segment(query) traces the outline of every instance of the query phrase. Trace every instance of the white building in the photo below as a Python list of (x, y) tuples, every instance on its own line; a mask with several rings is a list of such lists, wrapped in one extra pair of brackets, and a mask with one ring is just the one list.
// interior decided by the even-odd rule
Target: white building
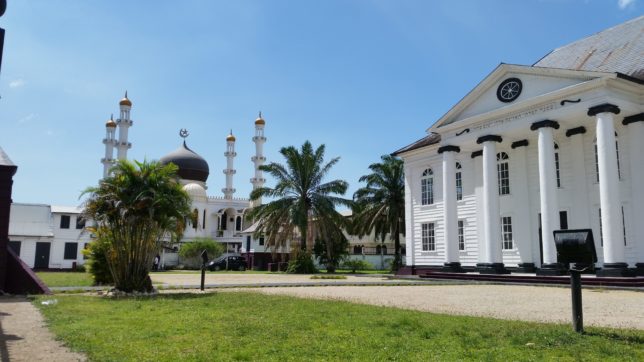
[(627, 268), (638, 267), (638, 274), (644, 267), (644, 39), (644, 17), (640, 17), (552, 51), (532, 66), (501, 64), (443, 116), (427, 129), (427, 136), (395, 153), (405, 161), (406, 197), (406, 256), (407, 272), (417, 273), (423, 269), (439, 267), (448, 271), (462, 271), (463, 267), (474, 267), (482, 273), (508, 273), (507, 269), (552, 274), (560, 273), (553, 237), (553, 230), (591, 228), (594, 234), (601, 275), (614, 276), (630, 274)]
[(12, 203), (11, 208), (11, 213), (9, 231), (9, 246), (29, 267), (37, 269), (69, 269), (84, 263), (84, 258), (81, 251), (90, 240), (91, 235), (84, 230), (85, 221), (81, 216), (81, 209), (75, 207), (53, 206), (41, 204)]
[[(247, 248), (241, 244), (248, 239), (240, 233), (249, 225), (245, 225), (244, 214), (250, 206), (250, 201), (247, 197), (235, 198), (234, 176), (236, 172), (234, 162), (237, 154), (235, 150), (236, 139), (232, 132), (226, 137), (225, 149), (226, 167), (223, 171), (227, 185), (222, 190), (223, 196), (208, 195), (207, 179), (210, 173), (208, 162), (201, 156), (188, 147), (185, 139), (188, 135), (187, 130), (181, 130), (180, 135), (184, 140), (181, 146), (159, 159), (162, 164), (174, 163), (178, 168), (178, 174), (184, 189), (191, 197), (194, 216), (189, 221), (182, 242), (189, 242), (197, 238), (211, 238), (226, 245), (226, 251), (231, 252)], [(133, 102), (126, 96), (119, 102), (120, 116), (115, 122), (111, 117), (106, 123), (106, 136), (103, 141), (105, 145), (105, 156), (101, 160), (103, 166), (103, 177), (107, 176), (116, 159), (127, 159), (127, 151), (132, 145), (128, 139), (128, 129), (134, 125), (130, 115)], [(255, 154), (251, 159), (254, 169), (254, 177), (250, 179), (254, 189), (263, 186), (265, 180), (259, 167), (267, 161), (263, 153), (263, 146), (266, 141), (264, 133), (265, 122), (260, 113), (255, 122), (255, 134), (251, 141), (255, 144)], [(177, 255), (170, 250), (164, 249), (162, 264), (171, 265), (178, 262)], [(251, 242), (258, 243), (258, 239)], [(251, 239), (246, 243), (250, 245)]]

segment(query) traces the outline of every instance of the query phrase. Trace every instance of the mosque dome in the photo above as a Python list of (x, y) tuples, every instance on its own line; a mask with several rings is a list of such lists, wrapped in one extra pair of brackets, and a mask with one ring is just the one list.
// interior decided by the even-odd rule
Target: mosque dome
[(231, 133), (226, 137), (226, 141), (231, 142), (235, 142), (236, 140), (235, 136), (232, 134), (232, 130)]
[(127, 96), (127, 92), (126, 90), (124, 98), (121, 99), (119, 103), (122, 106), (127, 106), (131, 107), (132, 105), (132, 103)]
[(185, 140), (183, 145), (177, 149), (162, 157), (159, 162), (164, 165), (171, 163), (173, 163), (179, 168), (178, 173), (179, 177), (185, 180), (191, 180), (205, 182), (209, 175), (209, 167), (205, 159), (187, 147)]
[(260, 111), (258, 117), (255, 121), (255, 125), (265, 125), (265, 122), (263, 118), (262, 119), (262, 115)]
[(116, 128), (117, 126), (116, 122), (111, 118), (106, 122), (105, 126), (111, 128)]
[(193, 201), (202, 201), (202, 202), (207, 200), (207, 194), (204, 188), (200, 185), (196, 183), (189, 183), (182, 187), (183, 188)]

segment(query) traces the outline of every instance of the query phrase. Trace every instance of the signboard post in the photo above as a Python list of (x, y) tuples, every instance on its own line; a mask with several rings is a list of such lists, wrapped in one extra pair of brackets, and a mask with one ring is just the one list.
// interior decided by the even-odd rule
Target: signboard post
[(567, 265), (571, 263), (576, 263), (574, 267), (570, 269), (572, 309), (573, 329), (579, 333), (583, 333), (583, 315), (582, 302), (581, 273), (590, 268), (597, 262), (597, 258), (592, 231), (591, 229), (576, 229), (574, 230), (560, 230), (554, 231), (554, 236), (557, 253), (557, 262)]
[(201, 279), (200, 290), (204, 292), (205, 286), (205, 277), (206, 265), (208, 261), (208, 254), (206, 249), (204, 249), (201, 254), (202, 261), (201, 272)]

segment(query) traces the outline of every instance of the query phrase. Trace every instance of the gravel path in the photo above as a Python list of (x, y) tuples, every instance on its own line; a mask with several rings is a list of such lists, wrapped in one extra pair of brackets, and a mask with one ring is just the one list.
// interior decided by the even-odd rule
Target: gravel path
[[(556, 323), (571, 323), (571, 303), (570, 290), (566, 288), (535, 286), (501, 285), (441, 285), (439, 286), (372, 286), (350, 287), (339, 286), (317, 287), (254, 288), (246, 289), (266, 294), (277, 294), (308, 298), (337, 300), (445, 314), (491, 317), (501, 319)], [(644, 329), (644, 293), (634, 291), (585, 289), (582, 294), (584, 311), (584, 325), (591, 326)]]
[(46, 327), (41, 313), (27, 299), (20, 297), (0, 297), (0, 361), (46, 361), (50, 362), (85, 361), (86, 356), (71, 351), (55, 340), (53, 335)]

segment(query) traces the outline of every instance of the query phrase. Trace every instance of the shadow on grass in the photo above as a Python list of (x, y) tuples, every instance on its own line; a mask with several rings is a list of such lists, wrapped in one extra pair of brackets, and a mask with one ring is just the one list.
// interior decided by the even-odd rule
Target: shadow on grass
[(590, 331), (585, 331), (584, 335), (603, 338), (612, 340), (636, 344), (640, 345), (644, 345), (644, 336), (638, 335), (628, 330), (621, 331), (607, 330), (601, 331), (592, 330)]
[(183, 300), (200, 299), (210, 297), (217, 295), (217, 293), (207, 293), (201, 294), (193, 293), (189, 293), (184, 293), (162, 294), (140, 295), (126, 295), (114, 296), (106, 297), (107, 300), (120, 301), (143, 300), (163, 299), (170, 300)]

